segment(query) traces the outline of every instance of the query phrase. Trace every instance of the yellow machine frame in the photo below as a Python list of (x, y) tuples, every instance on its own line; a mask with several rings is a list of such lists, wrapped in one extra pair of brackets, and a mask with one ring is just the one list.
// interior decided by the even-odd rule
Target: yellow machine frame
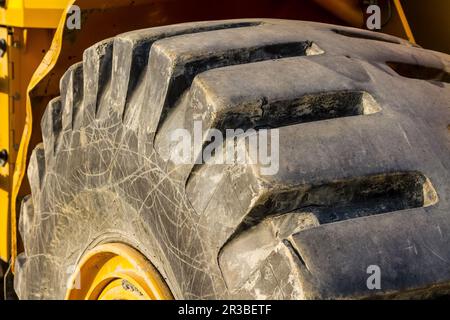
[(11, 256), (11, 245), (15, 240), (15, 232), (10, 228), (15, 226), (10, 218), (15, 217), (15, 202), (17, 195), (13, 190), (18, 190), (23, 176), (24, 168), (19, 163), (26, 165), (26, 159), (22, 159), (21, 144), (27, 117), (27, 87), (36, 69), (47, 52), (53, 39), (54, 30), (58, 24), (67, 2), (58, 0), (46, 1), (11, 0), (6, 2), (7, 9), (0, 9), (0, 39), (6, 39), (7, 49), (0, 61), (0, 76), (1, 80), (0, 101), (0, 149), (7, 151), (8, 161), (6, 165), (0, 168), (0, 258), (6, 262)]
[[(31, 192), (24, 178), (30, 152), (35, 145), (41, 141), (40, 118), (49, 100), (59, 94), (59, 79), (68, 67), (74, 63), (81, 60), (84, 49), (101, 40), (122, 32), (147, 27), (185, 21), (190, 18), (180, 12), (174, 13), (177, 3), (165, 0), (49, 0), (6, 0), (6, 8), (0, 8), (0, 39), (6, 39), (7, 49), (4, 55), (0, 60), (0, 150), (5, 149), (8, 154), (8, 163), (0, 169), (0, 260), (10, 261), (13, 268), (15, 258), (20, 247), (16, 224), (21, 198)], [(399, 0), (394, 0), (396, 10), (392, 24), (385, 27), (387, 32), (414, 41), (406, 20)], [(67, 30), (66, 25), (66, 9), (75, 4), (82, 9), (82, 30)], [(332, 11), (332, 7), (325, 8)], [(351, 3), (355, 1), (345, 0)]]

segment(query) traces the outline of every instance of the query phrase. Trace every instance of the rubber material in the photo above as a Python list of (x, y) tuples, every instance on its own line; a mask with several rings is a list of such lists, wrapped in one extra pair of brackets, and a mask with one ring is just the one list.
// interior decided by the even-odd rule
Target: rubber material
[[(42, 120), (43, 143), (34, 150), (28, 171), (33, 196), (24, 199), (19, 224), (25, 250), (17, 261), (15, 288), (21, 299), (64, 299), (64, 285), (83, 253), (101, 243), (124, 242), (144, 254), (162, 275), (176, 299), (249, 298), (268, 299), (361, 298), (372, 296), (428, 297), (447, 293), (450, 282), (450, 193), (449, 84), (450, 56), (422, 49), (394, 37), (354, 29), (307, 22), (275, 20), (240, 20), (192, 23), (140, 30), (105, 40), (86, 50), (83, 62), (73, 65), (61, 80), (61, 95), (50, 103)], [(171, 160), (170, 132), (178, 127), (193, 131), (193, 120), (201, 121), (204, 129), (268, 128), (279, 130), (279, 170), (275, 175), (258, 174), (261, 165), (175, 165)], [(369, 290), (367, 268), (373, 264), (381, 269), (381, 290)]]

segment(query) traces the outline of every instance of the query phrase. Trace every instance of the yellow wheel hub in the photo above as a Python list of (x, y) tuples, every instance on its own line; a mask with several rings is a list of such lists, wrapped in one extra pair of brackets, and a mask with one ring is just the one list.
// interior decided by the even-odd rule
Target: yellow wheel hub
[(111, 243), (98, 246), (85, 254), (79, 263), (75, 272), (69, 280), (68, 287), (66, 294), (66, 299), (73, 300), (161, 300), (172, 299), (171, 292), (158, 272), (148, 260), (140, 253), (134, 249), (124, 244), (118, 243)]

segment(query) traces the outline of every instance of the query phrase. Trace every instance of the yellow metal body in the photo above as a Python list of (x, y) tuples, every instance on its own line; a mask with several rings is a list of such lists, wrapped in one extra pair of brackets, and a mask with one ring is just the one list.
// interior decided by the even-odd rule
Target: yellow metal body
[[(10, 230), (9, 215), (10, 209), (10, 187), (12, 183), (10, 174), (13, 170), (12, 164), (6, 163), (5, 167), (0, 167), (0, 256), (4, 261), (8, 257)], [(7, 151), (9, 156), (11, 148), (10, 142), (11, 138), (10, 118), (9, 99), (9, 62), (9, 54), (5, 53), (1, 64), (0, 65), (0, 144), (0, 148)], [(0, 28), (0, 38), (6, 38), (8, 33), (7, 28)]]
[[(0, 169), (0, 259), (10, 262), (14, 269), (14, 260), (21, 247), (16, 225), (20, 199), (30, 191), (25, 178), (28, 159), (31, 151), (37, 143), (41, 141), (40, 119), (47, 104), (52, 98), (59, 95), (59, 80), (70, 65), (82, 60), (82, 53), (88, 47), (99, 41), (117, 34), (135, 29), (188, 21), (248, 17), (268, 17), (313, 20), (336, 23), (338, 21), (325, 19), (326, 11), (317, 3), (313, 11), (308, 11), (314, 2), (303, 0), (274, 1), (270, 0), (248, 0), (243, 3), (238, 0), (216, 0), (213, 7), (209, 0), (76, 0), (8, 0), (5, 8), (0, 8), (0, 37), (7, 40), (7, 51), (0, 61), (0, 149), (6, 149), (9, 155), (8, 164)], [(396, 13), (389, 33), (413, 40), (399, 1), (394, 0)], [(82, 28), (78, 30), (69, 30), (66, 26), (66, 9), (74, 4), (78, 5), (82, 12)], [(342, 23), (352, 25), (351, 21), (345, 22), (346, 15), (337, 15)], [(335, 0), (336, 4), (343, 1), (352, 4), (355, 0)], [(111, 292), (118, 289), (111, 284)]]
[(81, 259), (75, 271), (69, 280), (68, 287), (66, 294), (66, 299), (71, 300), (166, 300), (173, 299), (171, 292), (158, 272), (144, 256), (134, 249), (124, 244), (118, 243), (111, 243), (97, 246), (85, 254)]
[(67, 0), (20, 0), (9, 0), (7, 3), (7, 10), (0, 10), (0, 23), (4, 26), (30, 28), (40, 28), (55, 29), (60, 20), (62, 12), (66, 6), (68, 2)]
[[(19, 26), (0, 26), (0, 39), (6, 39), (7, 50), (0, 60), (0, 149), (8, 152), (8, 161), (6, 165), (0, 168), (0, 259), (7, 261), (10, 257), (12, 237), (16, 237), (11, 231), (11, 213), (15, 206), (13, 192), (14, 181), (13, 174), (18, 169), (16, 165), (26, 118), (27, 87), (32, 76), (48, 50), (53, 39), (54, 29), (26, 28)], [(27, 185), (24, 185), (23, 193), (28, 192)]]

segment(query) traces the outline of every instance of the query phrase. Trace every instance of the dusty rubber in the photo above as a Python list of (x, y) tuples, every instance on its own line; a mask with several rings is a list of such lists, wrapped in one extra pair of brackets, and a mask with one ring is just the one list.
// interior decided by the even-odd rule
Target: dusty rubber
[[(430, 297), (447, 293), (450, 283), (450, 160), (449, 56), (416, 47), (394, 37), (354, 29), (307, 22), (275, 20), (240, 20), (181, 24), (126, 33), (97, 44), (85, 51), (83, 61), (70, 68), (60, 82), (61, 96), (51, 101), (42, 119), (43, 143), (35, 148), (27, 171), (33, 194), (23, 201), (19, 224), (25, 251), (17, 258), (15, 288), (21, 299), (64, 299), (66, 282), (82, 254), (99, 243), (121, 241), (138, 249), (156, 266), (177, 299), (293, 299), (389, 297)], [(170, 161), (170, 132), (178, 127), (192, 130), (193, 120), (201, 120), (204, 129), (267, 128), (280, 130), (280, 166), (277, 174), (269, 176), (258, 175), (258, 165), (177, 165)], [(381, 290), (370, 290), (366, 284), (370, 264), (381, 269)]]

